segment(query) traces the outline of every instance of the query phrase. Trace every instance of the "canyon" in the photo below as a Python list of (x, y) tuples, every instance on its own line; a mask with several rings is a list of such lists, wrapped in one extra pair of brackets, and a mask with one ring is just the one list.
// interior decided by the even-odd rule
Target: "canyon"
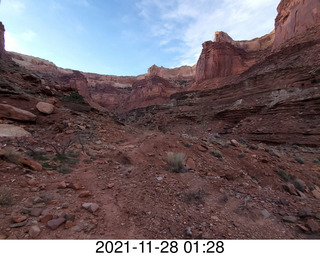
[[(117, 76), (96, 74), (60, 68), (48, 60), (5, 51), (4, 25), (0, 23), (0, 230), (0, 239), (93, 239), (102, 238), (159, 239), (163, 238), (186, 239), (320, 239), (320, 67), (320, 1), (280, 0), (274, 30), (264, 36), (247, 41), (235, 41), (225, 32), (216, 32), (213, 41), (204, 42), (198, 61), (194, 66), (186, 66), (170, 69), (152, 65), (145, 74), (137, 76)], [(178, 169), (171, 163), (178, 162)]]

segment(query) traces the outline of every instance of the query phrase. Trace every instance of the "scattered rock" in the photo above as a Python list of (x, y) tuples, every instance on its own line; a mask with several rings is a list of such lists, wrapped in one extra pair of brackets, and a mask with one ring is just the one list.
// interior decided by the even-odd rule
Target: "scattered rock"
[(294, 185), (290, 183), (288, 183), (283, 185), (282, 184), (283, 189), (292, 195), (298, 195), (297, 191), (296, 190)]
[(264, 217), (265, 218), (269, 218), (271, 214), (265, 209), (261, 211), (261, 213)]
[(58, 188), (59, 189), (64, 189), (68, 186), (67, 185), (65, 181), (63, 181), (59, 183)]
[(99, 207), (99, 205), (95, 203), (86, 203), (82, 204), (82, 207), (89, 211), (89, 212), (93, 213), (97, 211)]
[(35, 179), (32, 179), (28, 180), (27, 184), (30, 186), (34, 186), (37, 185), (37, 181)]
[(43, 210), (44, 209), (39, 208), (35, 208), (30, 212), (30, 216), (39, 217), (41, 214)]
[(70, 183), (66, 186), (75, 190), (80, 190), (82, 188), (82, 184), (78, 182), (73, 183), (73, 182)]
[(89, 192), (91, 191), (84, 191), (80, 193), (79, 196), (80, 198), (84, 198), (92, 196), (93, 195)]
[(51, 214), (47, 214), (43, 216), (40, 220), (41, 221), (39, 222), (46, 223), (51, 220), (53, 219), (53, 215)]
[(297, 225), (302, 231), (308, 233), (306, 232), (310, 232), (310, 230), (306, 227), (302, 225), (299, 224)]
[(12, 224), (11, 223), (10, 228), (16, 228), (25, 226), (28, 222), (28, 220), (25, 220), (25, 221), (17, 223)]
[(32, 113), (22, 109), (6, 104), (0, 104), (0, 118), (7, 118), (22, 121), (30, 121), (34, 122), (36, 119), (36, 115), (35, 115)]
[(187, 227), (185, 231), (185, 235), (189, 237), (192, 237), (192, 228), (191, 227)]
[(30, 230), (29, 228), (29, 233), (30, 237), (34, 239), (37, 238), (41, 231), (39, 227), (40, 226), (35, 225), (33, 226), (31, 226)]
[(48, 221), (47, 224), (47, 225), (50, 229), (54, 230), (56, 229), (66, 221), (65, 218), (56, 218), (58, 219), (53, 219)]
[(23, 207), (21, 210), (21, 213), (25, 214), (29, 214), (32, 210), (32, 208)]
[(312, 215), (311, 210), (310, 208), (306, 207), (304, 208), (302, 208), (298, 210), (298, 216), (302, 218), (305, 217), (311, 216)]
[(67, 220), (64, 227), (65, 229), (69, 229), (73, 227), (75, 225), (73, 221), (69, 220)]
[(293, 223), (297, 222), (297, 218), (293, 216), (285, 216), (281, 219), (283, 219), (283, 221)]
[(209, 148), (204, 145), (199, 145), (198, 144), (197, 149), (202, 152), (206, 152), (208, 149)]
[(114, 183), (109, 183), (107, 186), (108, 189), (112, 189), (115, 185)]
[(54, 105), (50, 104), (51, 103), (39, 102), (36, 106), (37, 110), (42, 113), (44, 114), (48, 114), (48, 115), (53, 113), (54, 111)]
[(320, 220), (320, 213), (317, 213), (315, 216), (316, 218)]
[(300, 164), (304, 164), (304, 162), (301, 158), (297, 157), (294, 159)]
[(14, 223), (19, 223), (24, 221), (27, 220), (28, 217), (26, 216), (12, 216), (11, 218)]
[(39, 163), (35, 161), (25, 157), (23, 157), (19, 159), (19, 162), (24, 165), (32, 169), (33, 170), (38, 171), (42, 171), (43, 169), (42, 165)]
[(311, 191), (313, 195), (316, 199), (320, 200), (320, 192), (319, 191), (315, 189), (316, 190), (313, 190)]
[(239, 142), (237, 140), (233, 139), (231, 140), (230, 141), (231, 145), (236, 146), (234, 147), (238, 147), (241, 146)]
[(192, 158), (188, 158), (186, 162), (186, 168), (188, 169), (195, 170), (196, 169), (196, 165), (193, 159)]
[(68, 221), (74, 221), (75, 219), (75, 215), (71, 214), (68, 214), (64, 215), (64, 218)]
[(315, 233), (320, 231), (320, 227), (318, 222), (313, 219), (309, 219), (306, 224), (307, 227), (310, 228), (311, 232)]

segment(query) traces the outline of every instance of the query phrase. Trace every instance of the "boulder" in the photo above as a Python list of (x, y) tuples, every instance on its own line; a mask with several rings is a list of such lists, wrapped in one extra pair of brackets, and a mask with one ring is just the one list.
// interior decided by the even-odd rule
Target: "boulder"
[(45, 114), (52, 114), (54, 111), (54, 105), (50, 104), (51, 103), (39, 102), (36, 106), (37, 110), (42, 113)]
[(0, 137), (29, 137), (32, 135), (21, 127), (7, 124), (0, 124)]
[(22, 121), (29, 121), (34, 122), (36, 119), (36, 115), (30, 112), (13, 106), (6, 104), (0, 104), (0, 118), (7, 118)]

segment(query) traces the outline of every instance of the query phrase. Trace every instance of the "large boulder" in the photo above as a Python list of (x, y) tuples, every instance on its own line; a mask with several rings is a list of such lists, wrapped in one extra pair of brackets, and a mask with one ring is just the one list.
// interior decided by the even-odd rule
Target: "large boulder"
[(7, 118), (22, 121), (30, 121), (34, 122), (35, 121), (37, 116), (30, 112), (13, 106), (6, 104), (0, 104), (0, 118)]
[(31, 135), (31, 134), (22, 128), (20, 127), (8, 124), (0, 124), (0, 137), (30, 137)]
[(47, 114), (51, 114), (53, 113), (55, 108), (54, 109), (54, 105), (50, 104), (51, 103), (39, 102), (36, 106), (37, 110), (42, 113)]

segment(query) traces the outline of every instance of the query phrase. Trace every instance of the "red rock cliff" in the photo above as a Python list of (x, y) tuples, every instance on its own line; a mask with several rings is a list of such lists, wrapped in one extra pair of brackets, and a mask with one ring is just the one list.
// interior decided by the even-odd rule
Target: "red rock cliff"
[(5, 54), (5, 43), (4, 34), (5, 30), (4, 26), (0, 21), (0, 57), (1, 59), (4, 58)]
[(256, 38), (249, 41), (234, 41), (227, 33), (221, 32), (216, 32), (214, 42), (210, 41), (203, 43), (203, 49), (198, 61), (196, 69), (196, 73), (195, 80), (198, 82), (208, 79), (217, 78), (221, 78), (240, 74), (257, 62), (261, 56), (260, 52), (268, 49), (272, 46), (274, 38), (274, 32), (260, 38)]
[(282, 0), (277, 8), (278, 12), (275, 22), (275, 39), (273, 47), (273, 50), (280, 48), (283, 43), (292, 38), (304, 32), (309, 28), (314, 26), (318, 23), (320, 23), (320, 0)]

